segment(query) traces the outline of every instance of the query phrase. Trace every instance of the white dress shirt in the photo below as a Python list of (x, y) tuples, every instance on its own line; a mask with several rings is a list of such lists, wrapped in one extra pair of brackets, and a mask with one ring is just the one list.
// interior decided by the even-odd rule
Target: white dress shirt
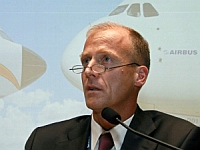
[[(93, 116), (92, 114), (91, 127), (91, 150), (98, 150), (99, 142), (99, 137), (102, 133), (106, 132), (110, 132), (112, 136), (114, 143), (114, 145), (112, 149), (110, 150), (120, 150), (121, 147), (124, 140), (125, 135), (127, 131), (128, 130), (121, 125), (120, 124), (111, 129), (112, 130), (106, 131), (94, 120)], [(124, 122), (125, 124), (129, 126), (132, 119), (134, 115), (133, 115), (125, 121)]]

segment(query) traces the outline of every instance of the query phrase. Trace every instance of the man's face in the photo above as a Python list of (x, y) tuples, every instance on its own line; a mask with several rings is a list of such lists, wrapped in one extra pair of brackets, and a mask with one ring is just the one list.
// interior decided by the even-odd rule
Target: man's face
[(124, 64), (131, 63), (130, 54), (127, 50), (127, 45), (130, 45), (130, 41), (128, 37), (126, 32), (122, 31), (117, 31), (109, 29), (105, 31), (94, 34), (89, 36), (85, 44), (84, 50), (81, 56), (81, 61), (83, 66), (88, 66), (82, 74), (82, 81), (85, 98), (87, 107), (91, 109), (95, 112), (101, 112), (104, 107), (110, 107), (116, 110), (121, 109), (125, 109), (126, 105), (130, 105), (130, 101), (134, 96), (134, 76), (136, 68), (132, 66), (129, 66), (112, 69), (100, 74), (92, 71), (90, 67), (96, 64), (100, 64), (106, 67), (111, 67)]

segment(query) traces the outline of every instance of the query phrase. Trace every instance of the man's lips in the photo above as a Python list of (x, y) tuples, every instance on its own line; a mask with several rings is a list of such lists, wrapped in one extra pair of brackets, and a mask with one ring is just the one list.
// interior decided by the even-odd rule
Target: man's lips
[(101, 89), (99, 87), (92, 85), (87, 85), (86, 87), (86, 91), (99, 91)]

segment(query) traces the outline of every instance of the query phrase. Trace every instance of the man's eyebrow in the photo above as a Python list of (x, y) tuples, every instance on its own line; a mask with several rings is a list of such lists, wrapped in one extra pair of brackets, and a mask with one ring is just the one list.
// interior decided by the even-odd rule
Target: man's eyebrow
[(87, 53), (82, 52), (79, 56), (81, 58), (87, 56), (89, 56), (89, 54)]
[[(97, 56), (98, 55), (107, 54), (117, 55), (115, 53), (106, 49), (102, 49), (98, 50)], [(86, 52), (82, 52), (79, 56), (80, 56), (80, 58), (84, 56), (89, 56), (90, 54)]]

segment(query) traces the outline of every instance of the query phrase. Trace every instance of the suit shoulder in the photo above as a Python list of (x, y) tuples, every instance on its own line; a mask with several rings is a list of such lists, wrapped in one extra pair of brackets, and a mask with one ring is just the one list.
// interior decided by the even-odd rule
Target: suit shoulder
[[(78, 125), (82, 123), (89, 122), (91, 117), (90, 115), (82, 115), (84, 116), (79, 116), (74, 118), (70, 118), (72, 119), (62, 121), (49, 124), (44, 126), (38, 127), (38, 129), (45, 130), (49, 130), (53, 129), (56, 130), (54, 129), (58, 130), (56, 129), (60, 130), (64, 129), (65, 130), (69, 130), (73, 129), (76, 125)], [(57, 130), (56, 132), (58, 132)]]
[(173, 127), (174, 126), (176, 127), (180, 127), (181, 124), (182, 129), (189, 129), (189, 130), (197, 126), (195, 126), (195, 125), (188, 121), (169, 114), (164, 113), (159, 111), (154, 110), (150, 110), (148, 111), (143, 111), (147, 114), (152, 118), (157, 125), (159, 124), (160, 125), (169, 125)]
[(58, 122), (57, 122), (43, 126), (39, 127), (37, 127), (32, 133), (33, 136), (34, 134), (38, 137), (42, 138), (43, 137), (45, 138), (47, 136), (52, 138), (56, 138), (62, 135), (64, 135), (68, 133), (73, 130), (75, 130), (80, 126), (88, 126), (90, 123), (91, 117), (88, 115), (84, 115), (86, 116), (79, 116), (71, 119)]
[(83, 116), (81, 116), (67, 120), (54, 123), (39, 127), (34, 130), (28, 139), (25, 146), (25, 149), (31, 149), (46, 150), (48, 149), (49, 150), (55, 147), (56, 143), (65, 141), (71, 138), (71, 139), (76, 138), (84, 133), (90, 133), (86, 131), (88, 131), (90, 127), (90, 124), (91, 116), (87, 115)]

